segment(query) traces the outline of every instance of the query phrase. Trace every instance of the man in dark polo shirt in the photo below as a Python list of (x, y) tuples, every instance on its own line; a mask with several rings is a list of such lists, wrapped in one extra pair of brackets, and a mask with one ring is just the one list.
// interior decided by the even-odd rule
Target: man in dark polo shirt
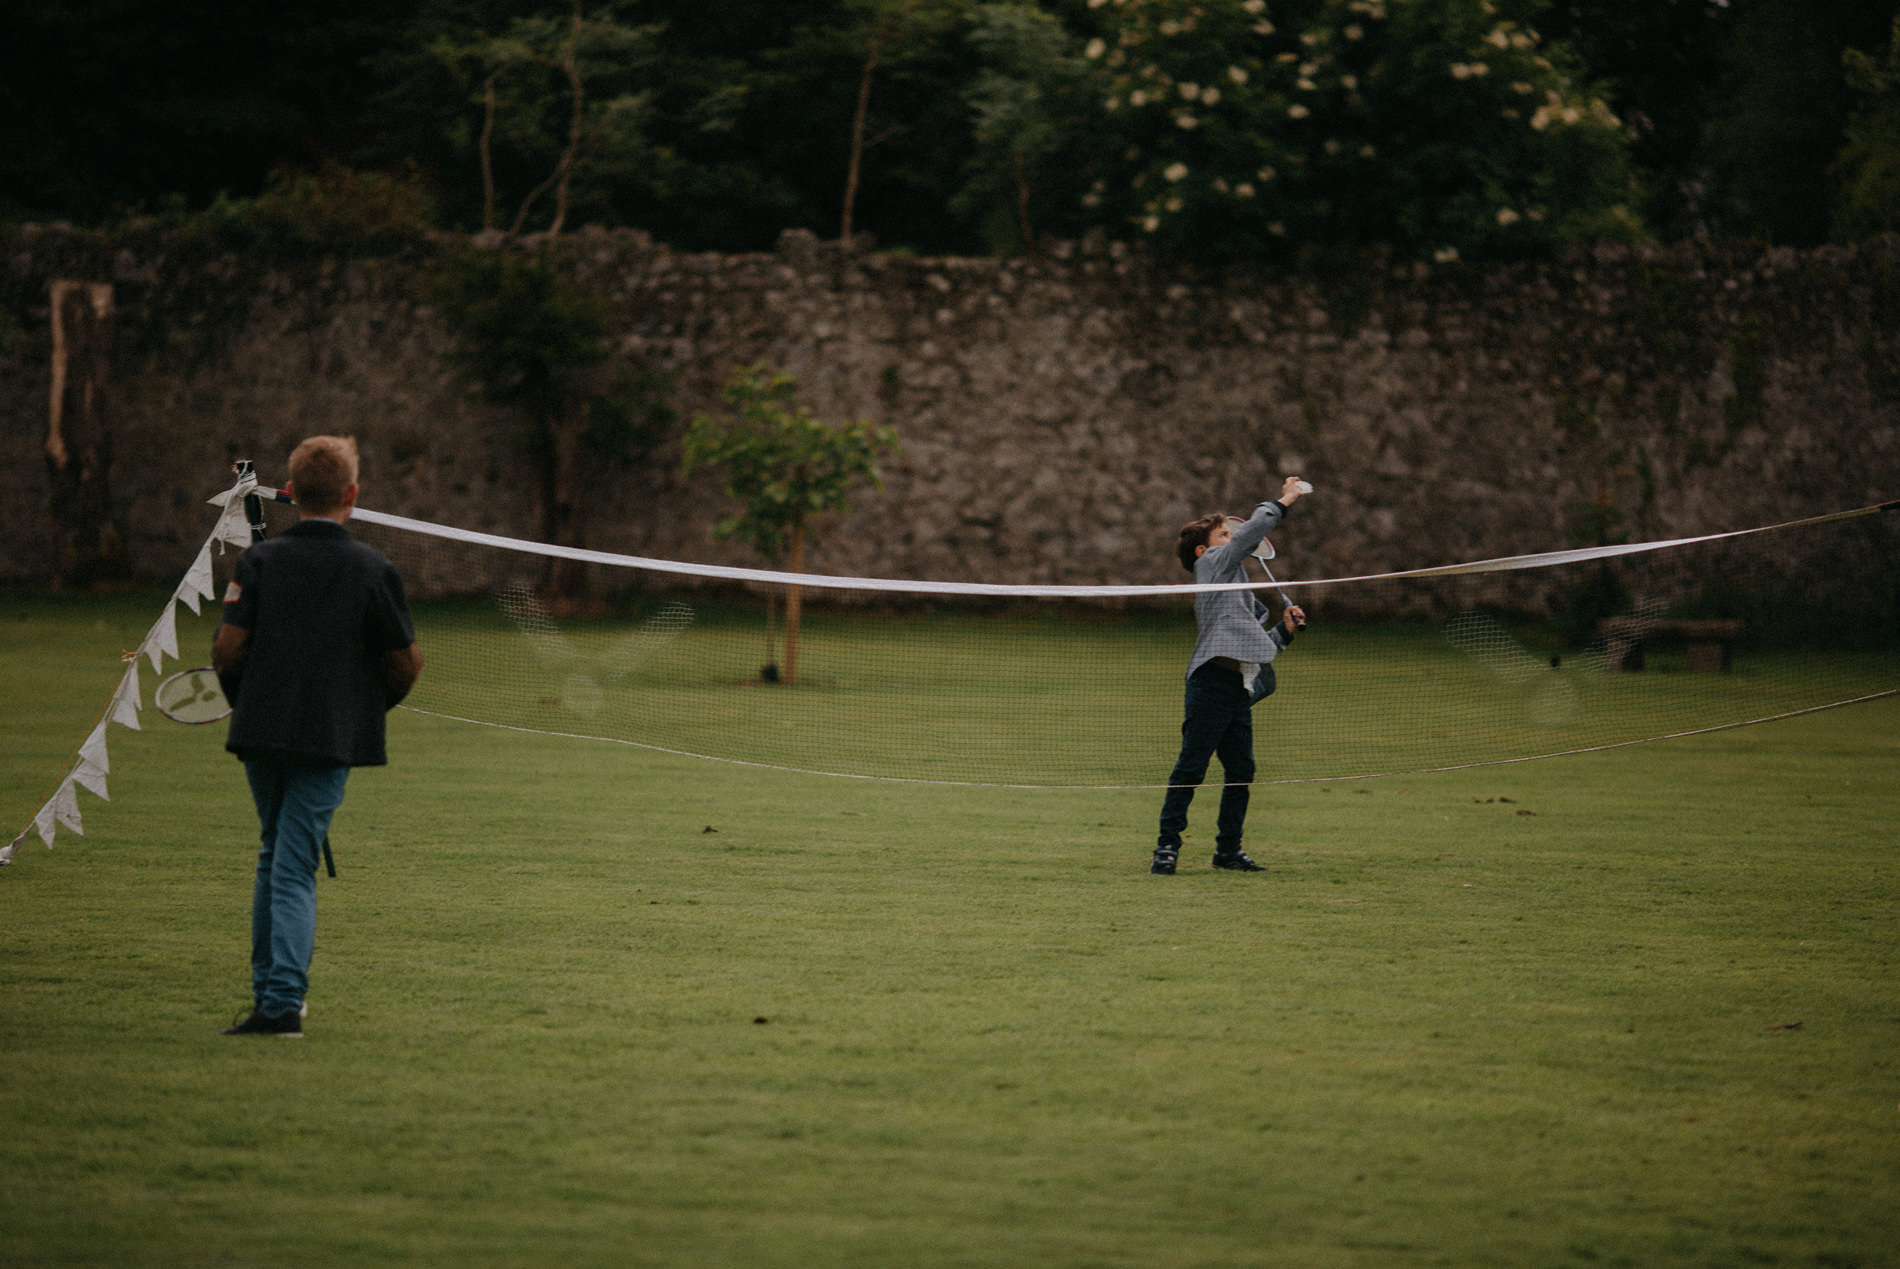
[(317, 860), (351, 767), (385, 764), (385, 714), (413, 688), (422, 668), (400, 576), (382, 554), (354, 541), (344, 527), (358, 497), (358, 455), (353, 438), (317, 435), (301, 443), (289, 458), (289, 487), (301, 520), (281, 537), (255, 544), (238, 557), (213, 646), (214, 667), (233, 710), (226, 748), (242, 758), (262, 827), (252, 912), (252, 1013), (224, 1033), (301, 1036), (308, 968), (314, 946)]

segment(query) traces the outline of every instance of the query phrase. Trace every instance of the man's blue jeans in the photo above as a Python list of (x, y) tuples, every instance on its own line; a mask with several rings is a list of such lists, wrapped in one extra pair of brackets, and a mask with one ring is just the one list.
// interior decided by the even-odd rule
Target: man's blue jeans
[(252, 919), (252, 960), (254, 998), (261, 1013), (274, 1017), (300, 1009), (306, 993), (316, 925), (316, 867), (332, 816), (342, 800), (350, 768), (283, 757), (253, 757), (244, 763), (261, 824), (261, 842), (256, 873)]
[(1253, 753), (1252, 698), (1239, 671), (1208, 662), (1196, 669), (1186, 682), (1181, 750), (1165, 796), (1159, 824), (1158, 848), (1178, 851), (1195, 791), (1204, 779), (1210, 758), (1218, 755), (1224, 771), (1225, 786), (1222, 790), (1217, 822), (1216, 850), (1225, 853), (1240, 850), (1255, 765)]

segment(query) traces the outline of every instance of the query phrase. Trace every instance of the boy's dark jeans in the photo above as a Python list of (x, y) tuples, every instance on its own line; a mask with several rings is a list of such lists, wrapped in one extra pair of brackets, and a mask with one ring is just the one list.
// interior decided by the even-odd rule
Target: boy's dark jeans
[(1169, 782), (1160, 817), (1158, 848), (1178, 851), (1196, 789), (1204, 779), (1210, 758), (1218, 755), (1225, 774), (1217, 821), (1216, 848), (1222, 853), (1240, 850), (1255, 765), (1253, 755), (1252, 700), (1239, 671), (1208, 661), (1187, 679), (1181, 751)]

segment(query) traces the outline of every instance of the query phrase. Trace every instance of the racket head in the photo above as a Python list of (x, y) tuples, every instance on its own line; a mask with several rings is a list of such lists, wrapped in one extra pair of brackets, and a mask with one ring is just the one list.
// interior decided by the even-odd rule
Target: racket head
[[(1276, 551), (1270, 539), (1263, 537), (1252, 553), (1253, 557), (1266, 562), (1276, 558)], [(1235, 516), (1227, 516), (1225, 522), (1231, 534), (1247, 522), (1243, 518)]]
[(166, 718), (188, 725), (201, 725), (219, 721), (229, 716), (231, 708), (221, 689), (214, 670), (210, 667), (198, 667), (177, 672), (160, 682), (154, 691), (154, 704)]

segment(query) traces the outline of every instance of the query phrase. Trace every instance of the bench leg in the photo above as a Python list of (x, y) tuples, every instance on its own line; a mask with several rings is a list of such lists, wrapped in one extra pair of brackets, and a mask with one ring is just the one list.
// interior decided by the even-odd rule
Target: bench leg
[(1689, 668), (1692, 673), (1730, 673), (1732, 666), (1731, 646), (1725, 641), (1707, 641), (1703, 642), (1690, 642), (1687, 646)]

